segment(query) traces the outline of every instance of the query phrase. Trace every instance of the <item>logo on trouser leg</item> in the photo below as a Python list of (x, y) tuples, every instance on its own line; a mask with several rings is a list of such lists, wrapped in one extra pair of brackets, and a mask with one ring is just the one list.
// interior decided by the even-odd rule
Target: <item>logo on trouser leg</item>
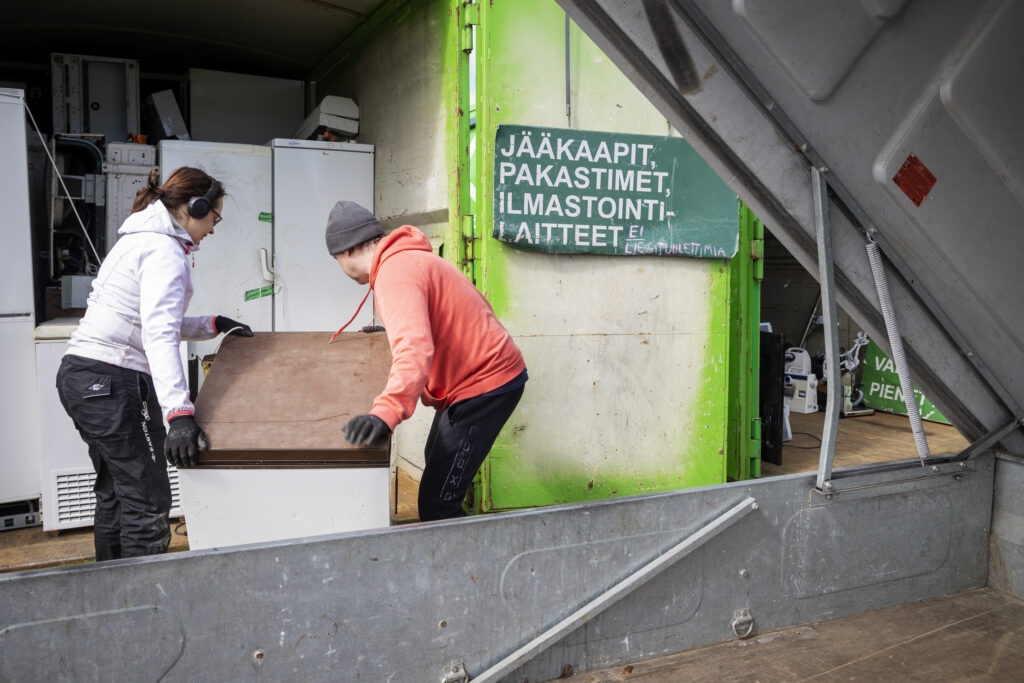
[(459, 449), (459, 454), (454, 460), (451, 469), (448, 474), (444, 485), (441, 491), (441, 499), (445, 502), (450, 502), (455, 498), (457, 490), (465, 473), (466, 467), (469, 461), (469, 455), (472, 449), (472, 442), (467, 441), (462, 444)]
[(156, 456), (154, 447), (148, 429), (148, 422), (150, 418), (147, 404), (143, 401), (142, 406), (142, 412), (143, 420), (141, 423), (141, 428), (149, 450), (151, 459), (155, 464), (156, 461)]

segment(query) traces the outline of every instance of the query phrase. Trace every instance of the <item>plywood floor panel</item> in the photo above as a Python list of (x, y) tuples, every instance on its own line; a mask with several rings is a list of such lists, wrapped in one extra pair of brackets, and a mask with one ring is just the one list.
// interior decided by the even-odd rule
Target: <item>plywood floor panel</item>
[[(839, 419), (834, 468), (914, 458), (918, 456), (909, 419), (903, 416), (880, 412), (869, 415)], [(793, 440), (784, 443), (781, 467), (762, 462), (762, 476), (772, 476), (817, 470), (820, 453), (820, 439), (823, 429), (825, 414), (820, 412), (809, 414), (791, 413), (790, 418)], [(953, 426), (924, 421), (924, 428), (930, 451), (933, 455), (957, 453), (970, 444)]]

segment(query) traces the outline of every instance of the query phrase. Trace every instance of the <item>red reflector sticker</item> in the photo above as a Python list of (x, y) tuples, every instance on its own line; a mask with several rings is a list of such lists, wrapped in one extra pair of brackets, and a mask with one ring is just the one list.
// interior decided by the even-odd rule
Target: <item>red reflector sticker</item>
[(928, 169), (914, 154), (910, 153), (893, 179), (896, 184), (916, 206), (920, 206), (937, 181), (936, 177)]

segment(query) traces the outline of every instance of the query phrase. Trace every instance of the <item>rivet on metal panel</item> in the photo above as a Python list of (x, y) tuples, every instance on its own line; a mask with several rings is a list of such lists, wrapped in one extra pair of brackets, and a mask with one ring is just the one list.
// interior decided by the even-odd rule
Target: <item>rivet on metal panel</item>
[(447, 624), (446, 620), (442, 619), (438, 624), (439, 628), (444, 628), (448, 625)]
[(262, 649), (256, 649), (252, 655), (253, 659), (257, 664), (261, 664), (265, 654)]
[(748, 570), (746, 569), (741, 569), (739, 573), (741, 577), (746, 578), (748, 578), (750, 574)]
[(737, 638), (742, 639), (750, 638), (754, 631), (754, 621), (749, 608), (744, 608), (734, 611), (734, 616), (731, 625), (733, 631)]
[(933, 465), (931, 468), (931, 471), (935, 473), (939, 472), (939, 470), (938, 466)]
[(441, 683), (468, 683), (469, 677), (462, 662), (456, 662), (444, 667), (442, 673)]
[(967, 465), (967, 463), (965, 462), (960, 462), (959, 465), (961, 469), (966, 469)]
[(751, 509), (754, 510), (760, 509), (759, 508), (759, 504), (757, 502), (753, 502), (751, 505)]
[(826, 491), (831, 491), (833, 488), (833, 483), (830, 481), (825, 481), (823, 485), (823, 489)]

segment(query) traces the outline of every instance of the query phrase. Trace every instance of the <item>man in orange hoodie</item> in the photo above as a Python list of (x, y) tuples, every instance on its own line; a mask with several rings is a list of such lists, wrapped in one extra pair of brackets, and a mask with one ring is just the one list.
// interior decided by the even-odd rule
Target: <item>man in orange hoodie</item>
[(347, 440), (356, 445), (367, 445), (393, 431), (397, 424), (413, 415), (418, 400), (436, 410), (425, 448), (425, 465), (418, 496), (419, 515), (422, 522), (463, 516), (462, 501), (471, 482), (501, 430), (521, 398), (528, 376), (522, 354), (483, 296), (454, 265), (434, 254), (423, 232), (406, 224), (386, 236), (379, 223), (369, 211), (354, 202), (339, 201), (331, 211), (326, 230), (327, 247), (348, 276), (360, 284), (368, 284), (375, 295), (376, 309), (385, 328), (393, 358), (387, 383), (367, 414), (357, 416), (342, 428)]

